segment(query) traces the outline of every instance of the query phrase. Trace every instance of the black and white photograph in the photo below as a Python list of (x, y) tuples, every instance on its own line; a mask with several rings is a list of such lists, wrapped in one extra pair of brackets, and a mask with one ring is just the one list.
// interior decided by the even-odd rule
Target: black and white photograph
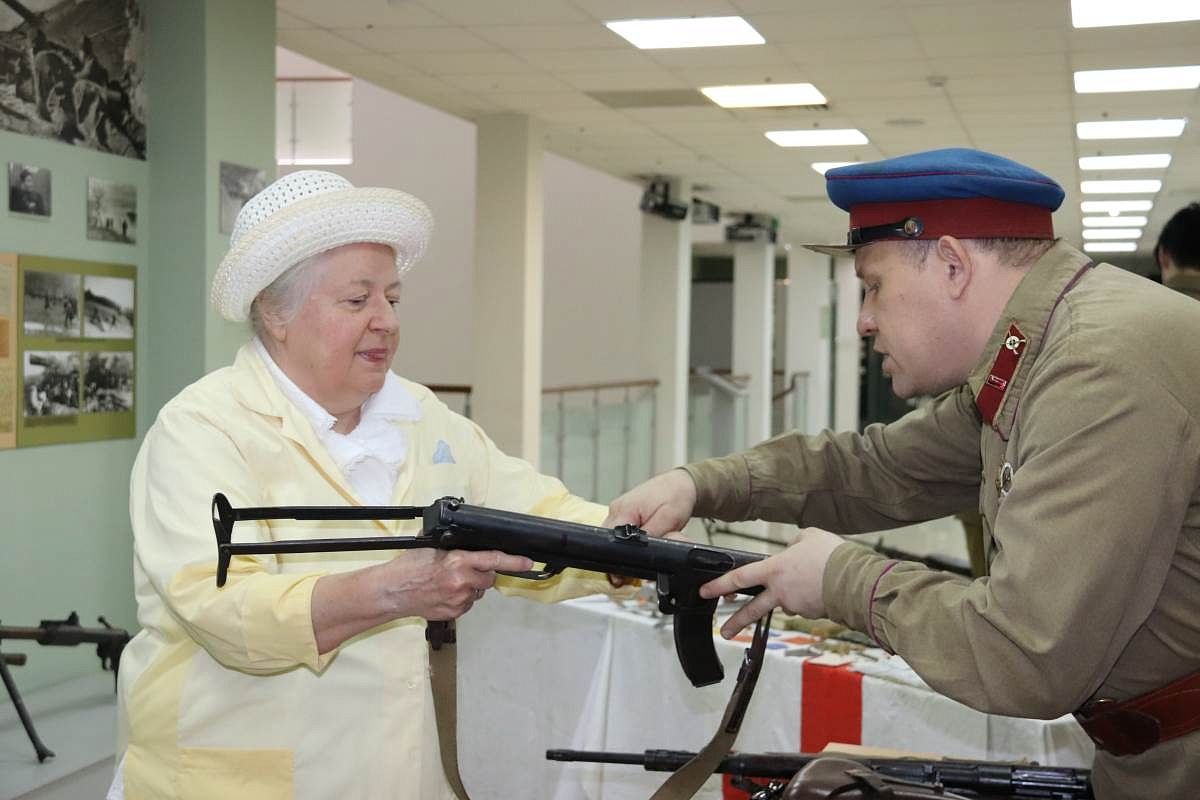
[(136, 244), (137, 198), (135, 185), (89, 177), (87, 187), (87, 239)]
[(51, 184), (52, 174), (49, 169), (10, 161), (8, 165), (9, 211), (18, 214), (42, 217), (49, 217), (51, 213)]
[(132, 352), (88, 352), (85, 358), (83, 410), (88, 413), (120, 412), (132, 410), (134, 389), (134, 361)]
[(4, 0), (0, 5), (0, 129), (53, 139), (118, 155), (144, 159), (146, 148), (142, 11), (138, 0)]
[(134, 334), (134, 280), (125, 278), (86, 275), (84, 279), (83, 314), (84, 336), (90, 338), (114, 338), (131, 339)]
[(78, 336), (80, 332), (79, 305), (82, 276), (76, 273), (44, 272), (27, 269), (24, 273), (23, 309), (23, 330), (26, 336)]
[(222, 161), (220, 165), (220, 193), (219, 224), (221, 233), (228, 234), (232, 232), (237, 215), (246, 202), (266, 186), (267, 178), (265, 170)]
[(24, 417), (65, 416), (79, 414), (80, 354), (76, 352), (56, 351), (26, 351), (24, 361)]

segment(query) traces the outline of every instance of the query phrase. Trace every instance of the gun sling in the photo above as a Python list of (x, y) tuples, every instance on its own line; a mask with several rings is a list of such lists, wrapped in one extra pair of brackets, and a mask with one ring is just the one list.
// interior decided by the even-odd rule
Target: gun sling
[(1074, 713), (1076, 719), (1098, 748), (1114, 755), (1123, 756), (1141, 753), (1160, 743), (1200, 730), (1200, 672), (1196, 672), (1149, 693), (1122, 701), (1103, 699), (1090, 701)]

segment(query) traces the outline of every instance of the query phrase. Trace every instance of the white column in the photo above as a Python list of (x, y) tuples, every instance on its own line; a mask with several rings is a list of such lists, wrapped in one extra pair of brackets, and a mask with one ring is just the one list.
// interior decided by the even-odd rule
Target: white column
[[(794, 246), (789, 252), (789, 258), (785, 332), (785, 376), (789, 377), (798, 372), (807, 373), (808, 377), (804, 387), (805, 416), (800, 419), (784, 416), (794, 428), (802, 432), (812, 434), (830, 427), (831, 345), (833, 338), (831, 327), (831, 303), (833, 286), (830, 277), (830, 257)], [(788, 409), (794, 407), (792, 395), (788, 395)]]
[(734, 374), (749, 375), (749, 406), (746, 444), (751, 446), (769, 438), (771, 433), (772, 356), (774, 260), (775, 244), (765, 242), (739, 242), (734, 245), (733, 326), (732, 370)]
[(836, 309), (835, 349), (836, 355), (834, 412), (833, 417), (834, 429), (838, 431), (857, 430), (859, 422), (861, 349), (863, 341), (857, 332), (857, 318), (861, 303), (860, 282), (854, 273), (854, 259), (835, 259)]
[[(525, 115), (504, 113), (481, 117), (477, 122), (477, 173), (475, 259), (472, 308), (474, 319), (472, 415), (502, 450), (537, 465), (540, 441), (543, 281), (543, 157), (541, 132), (536, 122)], [(445, 222), (442, 235), (453, 235), (451, 220)], [(448, 309), (447, 324), (453, 325), (453, 309)]]
[[(643, 214), (641, 246), (641, 296), (639, 300), (644, 374), (659, 380), (656, 393), (654, 459), (654, 471), (659, 472), (684, 463), (687, 459), (688, 379), (691, 300), (691, 255), (692, 227), (690, 219), (676, 221), (650, 214)], [(670, 184), (670, 197), (690, 205), (691, 190), (689, 181), (674, 178)]]

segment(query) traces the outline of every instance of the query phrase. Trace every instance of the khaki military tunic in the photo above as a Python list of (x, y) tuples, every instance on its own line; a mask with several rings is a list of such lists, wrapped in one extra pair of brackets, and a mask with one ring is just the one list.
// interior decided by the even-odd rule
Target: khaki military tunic
[(1200, 300), (1200, 269), (1182, 268), (1169, 280), (1164, 282), (1167, 287), (1183, 293), (1195, 300)]
[[(761, 518), (858, 534), (956, 513), (979, 503), (990, 575), (974, 582), (913, 563), (895, 562), (849, 542), (835, 550), (824, 573), (824, 598), (831, 618), (863, 631), (905, 659), (933, 688), (982, 712), (1053, 719), (1096, 697), (1124, 699), (1145, 693), (1200, 669), (1200, 303), (1108, 264), (1086, 268), (1088, 257), (1060, 241), (1028, 272), (1009, 301), (969, 382), (889, 425), (871, 425), (862, 433), (784, 434), (741, 454), (690, 465), (700, 495), (695, 513), (729, 520)], [(1094, 780), (1099, 798), (1200, 798), (1200, 733), (1192, 733), (1131, 757), (1097, 753)], [(1015, 326), (1020, 353), (988, 422), (976, 402)]]

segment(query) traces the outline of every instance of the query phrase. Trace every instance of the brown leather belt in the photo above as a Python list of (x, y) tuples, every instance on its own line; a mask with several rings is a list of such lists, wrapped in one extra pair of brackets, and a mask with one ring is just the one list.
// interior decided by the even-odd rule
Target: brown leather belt
[(1099, 749), (1111, 754), (1121, 756), (1139, 754), (1160, 743), (1200, 730), (1200, 671), (1149, 693), (1120, 702), (1108, 699), (1101, 699), (1090, 701), (1074, 713), (1077, 720)]

